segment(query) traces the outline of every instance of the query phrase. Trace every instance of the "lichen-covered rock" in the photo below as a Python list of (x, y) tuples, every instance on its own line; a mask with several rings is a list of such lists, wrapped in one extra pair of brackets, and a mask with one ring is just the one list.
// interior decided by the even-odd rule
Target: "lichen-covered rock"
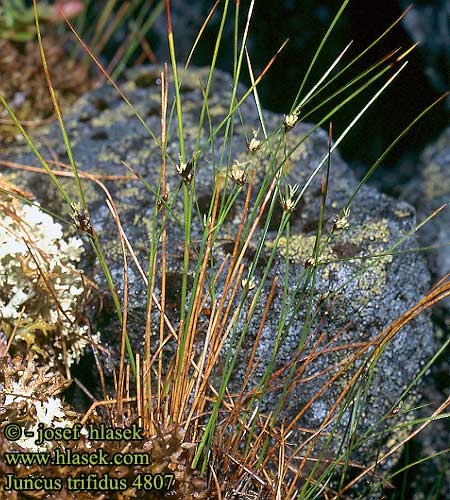
[[(422, 154), (419, 173), (404, 189), (403, 197), (416, 207), (419, 221), (424, 220), (445, 203), (450, 202), (450, 128), (447, 128), (436, 141), (429, 145)], [(448, 205), (444, 210), (426, 224), (418, 233), (418, 238), (421, 246), (437, 246), (425, 253), (433, 281), (436, 282), (450, 271), (450, 209)], [(443, 401), (448, 395), (448, 383), (440, 384), (442, 380), (447, 381), (450, 368), (448, 356), (442, 356), (437, 365), (433, 366), (432, 375), (426, 380), (425, 403), (433, 401)], [(442, 345), (450, 336), (450, 299), (446, 298), (433, 308), (433, 323), (436, 341), (438, 345)], [(418, 445), (429, 456), (433, 456), (439, 449), (443, 449), (442, 445), (449, 442), (449, 427), (444, 425), (441, 429), (428, 429), (418, 436)], [(416, 479), (420, 486), (413, 489), (418, 492), (414, 498), (420, 500), (423, 496), (420, 492), (429, 491), (433, 486), (433, 480), (439, 472), (447, 470), (447, 457), (437, 457), (427, 462), (427, 470)], [(450, 476), (448, 470), (441, 486), (441, 494), (444, 498), (449, 488)]]
[[(288, 423), (351, 355), (415, 304), (429, 288), (429, 275), (422, 257), (418, 252), (404, 252), (394, 255), (384, 253), (415, 227), (415, 213), (409, 204), (395, 201), (367, 186), (360, 189), (346, 215), (341, 211), (359, 183), (336, 152), (332, 153), (329, 186), (325, 205), (321, 243), (324, 247), (318, 262), (311, 262), (319, 218), (322, 176), (325, 166), (311, 180), (311, 175), (329, 151), (327, 134), (318, 129), (299, 145), (301, 138), (310, 131), (311, 125), (299, 123), (287, 134), (277, 153), (275, 144), (264, 143), (256, 153), (249, 152), (245, 143), (260, 126), (255, 106), (249, 98), (240, 111), (244, 124), (235, 116), (230, 162), (256, 169), (252, 198), (254, 202), (266, 172), (271, 171), (273, 159), (281, 160), (284, 152), (299, 144), (285, 164), (286, 181), (291, 185), (308, 186), (297, 209), (292, 213), (289, 243), (282, 234), (277, 249), (274, 242), (283, 211), (278, 201), (253, 275), (256, 286), (260, 283), (273, 249), (274, 255), (257, 309), (239, 353), (240, 358), (230, 383), (231, 392), (238, 391), (245, 375), (248, 359), (252, 349), (272, 281), (277, 276), (279, 280), (256, 353), (258, 364), (248, 387), (255, 387), (270, 362), (279, 331), (280, 346), (274, 361), (274, 370), (291, 369), (293, 359), (299, 359), (294, 375), (298, 383), (289, 396), (281, 415)], [(105, 86), (88, 93), (79, 101), (65, 120), (78, 166), (82, 171), (97, 175), (108, 188), (115, 203), (125, 231), (143, 267), (147, 270), (149, 231), (156, 197), (125, 170), (121, 162), (126, 162), (156, 190), (160, 174), (162, 152), (112, 87)], [(363, 430), (373, 426), (390, 408), (433, 351), (433, 340), (429, 317), (425, 314), (413, 320), (394, 337), (379, 360), (364, 407)], [(207, 212), (212, 195), (213, 175), (218, 171), (226, 171), (226, 161), (220, 158), (223, 137), (219, 133), (214, 142), (214, 151), (206, 144), (210, 123), (206, 119), (199, 144), (207, 146), (199, 161), (195, 178), (196, 200), (191, 235), (193, 255), (203, 234), (203, 217)], [(90, 181), (84, 181), (93, 223), (103, 245), (115, 284), (122, 291), (122, 260), (115, 223), (104, 203), (105, 193)], [(160, 73), (154, 68), (140, 68), (129, 72), (122, 88), (157, 135), (160, 129), (160, 86), (156, 83)], [(208, 69), (196, 69), (184, 74), (182, 89), (185, 149), (188, 157), (194, 151), (201, 105), (200, 82), (206, 84)], [(145, 328), (145, 307), (146, 288), (136, 268), (130, 264), (128, 331), (135, 347), (142, 347)], [(168, 303), (176, 311), (182, 264), (184, 231), (174, 218), (169, 218), (168, 237)], [(317, 429), (355, 370), (350, 367), (308, 409), (298, 424), (303, 429)], [(208, 117), (214, 129), (226, 115), (232, 81), (229, 76), (216, 71), (208, 102)], [(14, 171), (15, 182), (29, 187), (41, 201), (69, 217), (71, 211), (62, 207), (54, 188), (43, 175)], [(213, 254), (218, 263), (228, 253), (236, 232), (245, 198), (245, 188), (240, 193), (214, 246)], [(57, 127), (53, 127), (38, 139), (45, 153), (50, 146), (61, 162), (67, 159)], [(1, 158), (36, 164), (35, 158), (22, 147), (2, 153)], [(258, 237), (262, 235), (263, 218), (243, 260), (246, 271), (258, 253)], [(179, 150), (174, 119), (169, 126), (168, 154), (175, 163)], [(273, 387), (261, 403), (263, 410), (275, 410), (281, 388)], [(182, 180), (169, 160), (167, 178), (169, 193), (174, 193)], [(285, 310), (283, 288), (286, 262), (289, 262), (287, 294), (289, 309), (284, 326), (279, 326)], [(109, 322), (109, 344), (117, 353), (120, 327)], [(266, 128), (271, 131), (282, 125), (283, 117), (266, 112)], [(179, 193), (172, 210), (182, 218), (182, 197)], [(417, 246), (413, 237), (394, 250), (413, 249)], [(237, 322), (237, 336), (242, 332), (246, 321), (244, 312)], [(306, 366), (305, 359), (322, 334), (314, 356)], [(85, 268), (92, 268), (91, 255), (86, 246)], [(126, 179), (107, 181), (110, 175), (128, 175)], [(220, 297), (223, 277), (215, 283), (216, 293)], [(64, 185), (75, 195), (73, 182), (64, 181)], [(305, 279), (315, 265), (317, 270), (315, 278)], [(98, 272), (97, 282), (106, 289), (105, 281)], [(337, 226), (330, 240), (325, 240), (333, 225)], [(160, 294), (158, 274), (155, 284), (155, 294)], [(288, 374), (280, 371), (282, 381)]]
[[(410, 182), (404, 190), (403, 197), (416, 208), (419, 220), (424, 220), (440, 207), (450, 201), (450, 126), (441, 135), (436, 141), (426, 148), (421, 157), (421, 167), (419, 175)], [(439, 279), (450, 272), (450, 209), (448, 206), (426, 224), (418, 233), (419, 239), (422, 246), (434, 246), (438, 247), (426, 252), (430, 270), (434, 279)], [(448, 313), (450, 309), (450, 300), (446, 299), (439, 304), (442, 309), (444, 305)]]

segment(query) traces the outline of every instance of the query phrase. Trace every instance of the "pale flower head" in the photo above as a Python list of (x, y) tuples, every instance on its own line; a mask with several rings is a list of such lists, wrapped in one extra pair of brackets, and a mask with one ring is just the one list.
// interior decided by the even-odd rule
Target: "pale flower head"
[(242, 186), (246, 183), (247, 179), (247, 174), (245, 168), (245, 163), (241, 163), (236, 160), (234, 164), (232, 165), (230, 173), (230, 177), (237, 185)]
[(250, 152), (253, 153), (260, 149), (262, 143), (260, 142), (262, 141), (257, 138), (258, 132), (259, 131), (254, 130), (253, 132), (253, 136), (251, 140), (247, 142), (247, 147)]
[(285, 116), (283, 124), (284, 124), (286, 130), (290, 130), (291, 129), (295, 126), (299, 119), (299, 117), (298, 113), (292, 113), (290, 114)]
[(250, 278), (243, 278), (241, 281), (241, 285), (243, 289), (249, 291), (253, 290), (256, 286), (256, 282), (254, 277), (253, 276)]
[(350, 208), (344, 208), (342, 217), (336, 216), (335, 216), (333, 220), (334, 224), (334, 226), (333, 226), (335, 230), (344, 230), (349, 228), (350, 210)]
[(296, 185), (288, 185), (288, 192), (286, 196), (280, 196), (281, 200), (281, 204), (283, 208), (283, 210), (287, 212), (291, 212), (295, 209), (296, 205), (296, 203), (295, 196), (300, 186)]

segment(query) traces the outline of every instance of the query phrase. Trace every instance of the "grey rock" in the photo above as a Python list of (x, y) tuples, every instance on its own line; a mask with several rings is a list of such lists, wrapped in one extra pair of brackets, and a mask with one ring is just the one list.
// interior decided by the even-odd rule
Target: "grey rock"
[[(450, 201), (450, 126), (442, 133), (440, 137), (426, 148), (420, 159), (418, 174), (406, 186), (402, 194), (403, 198), (415, 206), (419, 222), (425, 220), (441, 206)], [(419, 244), (424, 247), (433, 246), (437, 247), (425, 252), (433, 283), (437, 281), (450, 272), (450, 211), (448, 205), (444, 210), (424, 225), (418, 233)], [(419, 475), (415, 480), (419, 484), (412, 489), (416, 492), (414, 499), (419, 500), (423, 497), (423, 492), (430, 491), (434, 484), (433, 478), (437, 478), (441, 471), (445, 471), (440, 491), (444, 499), (449, 490), (450, 476), (447, 466), (447, 457), (437, 457), (427, 463), (425, 472)], [(442, 402), (449, 395), (448, 376), (449, 370), (449, 356), (444, 354), (433, 367), (431, 376), (426, 379), (425, 402)], [(450, 299), (446, 298), (433, 307), (433, 326), (437, 345), (441, 346), (450, 337)], [(448, 443), (450, 439), (448, 425), (438, 429), (428, 429), (417, 437), (417, 445), (423, 455), (434, 456), (444, 442)]]
[[(402, 197), (416, 208), (419, 220), (424, 220), (436, 211), (439, 207), (450, 202), (450, 126), (441, 135), (436, 141), (426, 148), (421, 157), (419, 174), (405, 187)], [(421, 246), (436, 246), (436, 248), (426, 252), (428, 263), (434, 280), (438, 280), (450, 272), (450, 209), (448, 205), (438, 215), (425, 224), (418, 234)], [(438, 305), (445, 306), (448, 320), (448, 313), (450, 309), (450, 300), (446, 299)]]
[[(291, 220), (289, 250), (288, 299), (294, 299), (281, 332), (282, 341), (273, 367), (280, 371), (280, 380), (271, 380), (270, 390), (261, 402), (261, 410), (274, 411), (280, 395), (279, 381), (287, 376), (286, 370), (298, 351), (299, 362), (295, 374), (300, 380), (289, 396), (281, 416), (287, 423), (314, 396), (344, 361), (420, 300), (429, 287), (429, 275), (423, 257), (416, 252), (370, 257), (384, 252), (415, 227), (415, 211), (408, 203), (396, 201), (367, 186), (361, 187), (352, 204), (348, 230), (336, 232), (324, 251), (317, 272), (313, 292), (306, 280), (305, 262), (312, 255), (320, 208), (323, 168), (312, 180)], [(106, 86), (89, 93), (79, 100), (65, 120), (78, 166), (82, 171), (100, 175), (130, 175), (120, 162), (128, 162), (150, 185), (157, 186), (161, 163), (161, 151), (113, 88)], [(378, 362), (363, 409), (360, 433), (374, 425), (388, 411), (423, 364), (433, 354), (433, 338), (429, 315), (422, 314), (406, 325), (391, 341)], [(270, 257), (282, 210), (276, 201), (273, 218), (254, 273), (256, 284), (260, 284), (269, 261), (268, 275), (246, 337), (240, 347), (234, 340), (233, 349), (238, 349), (237, 363), (229, 387), (231, 392), (237, 392), (242, 384), (272, 281), (278, 275), (279, 283), (256, 351), (257, 367), (249, 383), (250, 388), (255, 386), (271, 359), (283, 310), (283, 288), (287, 247), (282, 237), (270, 264)], [(125, 231), (145, 271), (149, 250), (148, 227), (156, 198), (138, 181), (129, 179), (118, 181), (103, 180), (116, 204)], [(115, 224), (104, 203), (105, 193), (91, 182), (84, 181), (93, 224), (100, 237), (117, 288), (122, 295), (122, 258), (117, 240)], [(160, 87), (156, 84), (159, 73), (155, 68), (143, 67), (129, 72), (121, 86), (157, 135), (160, 128)], [(253, 201), (264, 177), (270, 170), (269, 153), (274, 154), (275, 145), (264, 146), (252, 158), (246, 147), (246, 138), (260, 126), (254, 103), (249, 98), (241, 108), (244, 125), (235, 117), (231, 159), (250, 161), (256, 169)], [(292, 154), (285, 167), (287, 182), (302, 187), (328, 152), (327, 134), (317, 128)], [(333, 220), (358, 186), (357, 179), (335, 151), (331, 158), (330, 181), (325, 207), (323, 235), (333, 226)], [(213, 154), (209, 145), (199, 160), (195, 184), (200, 213), (194, 217), (191, 236), (194, 252), (203, 233), (202, 216), (211, 198), (214, 169), (219, 168), (220, 150), (223, 139), (218, 133)], [(182, 91), (186, 150), (189, 155), (194, 151), (201, 100), (199, 81), (206, 82), (208, 69), (196, 69), (184, 75)], [(146, 288), (135, 267), (130, 265), (128, 331), (135, 349), (142, 347), (145, 317)], [(347, 384), (356, 366), (352, 366), (307, 409), (298, 424), (303, 431), (317, 428)], [(49, 206), (69, 220), (69, 212), (46, 176), (8, 170), (11, 180), (32, 190), (44, 206)], [(172, 218), (169, 227), (168, 267), (172, 285), (173, 311), (168, 312), (171, 318), (176, 318), (184, 233)], [(225, 117), (232, 80), (228, 75), (217, 71), (209, 99), (209, 113), (213, 128)], [(217, 264), (224, 258), (234, 237), (245, 197), (243, 189), (215, 244), (213, 253)], [(57, 126), (49, 128), (37, 138), (45, 157), (50, 147), (59, 159), (65, 161), (66, 154)], [(112, 359), (116, 359), (120, 329), (111, 310), (100, 322), (105, 341), (114, 352)], [(36, 160), (23, 144), (1, 152), (0, 158), (36, 165)], [(311, 131), (311, 125), (300, 123), (286, 135), (287, 151)], [(243, 262), (247, 271), (256, 254), (258, 239), (263, 233), (260, 223)], [(176, 161), (178, 150), (175, 119), (171, 124), (168, 148), (169, 155)], [(167, 180), (172, 194), (180, 183), (180, 177), (169, 162)], [(282, 116), (267, 112), (265, 116), (267, 129), (274, 130), (282, 124)], [(370, 440), (359, 451), (358, 459), (367, 461), (377, 453)], [(323, 338), (312, 363), (303, 363), (321, 334)], [(87, 246), (85, 268), (91, 272), (95, 268), (92, 255)], [(398, 250), (417, 247), (414, 237), (410, 237)], [(182, 199), (180, 193), (173, 206), (175, 213), (182, 214)], [(199, 143), (205, 146), (209, 128), (206, 120)], [(245, 327), (244, 313), (237, 321), (237, 338)], [(346, 413), (338, 432), (341, 440), (349, 417)], [(96, 282), (105, 290), (106, 282), (97, 268)], [(219, 298), (224, 282), (222, 277), (214, 284)], [(309, 301), (311, 305), (312, 322), (305, 327)], [(257, 288), (249, 292), (244, 311), (248, 308)], [(75, 193), (73, 181), (63, 180), (71, 194)], [(295, 294), (296, 287), (304, 286), (304, 295)], [(332, 300), (324, 298), (328, 292), (336, 292)], [(156, 279), (155, 294), (161, 293)]]
[[(444, 93), (448, 88), (448, 77), (450, 70), (450, 45), (448, 39), (448, 22), (450, 13), (448, 1), (444, 0), (436, 1), (424, 1), (416, 3), (413, 8), (403, 21), (403, 25), (413, 42), (420, 42), (419, 50), (424, 61), (424, 73), (438, 93)], [(403, 9), (407, 8), (409, 4), (406, 0), (400, 0), (400, 4)], [(450, 102), (447, 99), (447, 110)]]

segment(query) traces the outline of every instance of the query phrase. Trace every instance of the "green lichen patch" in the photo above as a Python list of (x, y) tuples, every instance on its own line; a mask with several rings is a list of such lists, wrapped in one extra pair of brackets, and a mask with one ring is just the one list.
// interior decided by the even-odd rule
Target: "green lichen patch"
[(424, 193), (427, 200), (432, 200), (441, 196), (447, 195), (450, 191), (450, 178), (445, 173), (443, 169), (436, 163), (431, 163), (427, 165), (423, 173), (424, 179)]

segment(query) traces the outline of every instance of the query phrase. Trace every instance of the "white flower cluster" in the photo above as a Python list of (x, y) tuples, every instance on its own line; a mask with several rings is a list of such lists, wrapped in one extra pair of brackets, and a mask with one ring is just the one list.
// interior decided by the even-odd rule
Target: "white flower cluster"
[(36, 335), (56, 332), (55, 340), (47, 339), (59, 350), (58, 355), (62, 360), (61, 335), (65, 337), (67, 352), (66, 362), (69, 366), (78, 361), (86, 344), (88, 326), (77, 324), (75, 314), (78, 302), (84, 291), (83, 281), (80, 274), (73, 265), (80, 260), (83, 250), (81, 239), (74, 237), (64, 240), (61, 225), (54, 222), (53, 218), (34, 205), (20, 205), (14, 201), (5, 202), (2, 198), (0, 202), (0, 329), (8, 335), (16, 328), (16, 337), (25, 341), (30, 346), (36, 346)]

